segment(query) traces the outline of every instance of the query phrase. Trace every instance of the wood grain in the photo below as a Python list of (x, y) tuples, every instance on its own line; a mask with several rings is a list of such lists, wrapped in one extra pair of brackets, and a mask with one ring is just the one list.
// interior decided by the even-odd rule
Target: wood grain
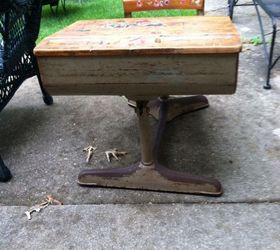
[(236, 29), (228, 17), (216, 17), (195, 16), (191, 17), (171, 17), (149, 18), (118, 19), (79, 21), (56, 33), (43, 40), (34, 50), (36, 56), (105, 56), (152, 55), (190, 54), (229, 53), (238, 53), (241, 49), (241, 45), (240, 38)]
[(123, 0), (123, 6), (125, 14), (125, 17), (130, 17), (132, 12), (144, 11), (153, 10), (174, 9), (194, 9), (199, 11), (202, 12), (204, 11), (204, 0)]
[(235, 91), (237, 79), (238, 55), (241, 49), (241, 44), (239, 36), (229, 18), (225, 17), (182, 17), (127, 19), (80, 21), (47, 38), (35, 48), (35, 53), (38, 58), (39, 67), (44, 86), (53, 95), (125, 95), (130, 97), (141, 98), (171, 95), (214, 94), (231, 94)]
[(42, 79), (45, 87), (51, 95), (123, 95), (131, 97), (140, 98), (150, 96), (154, 96), (204, 94), (230, 94), (234, 93), (236, 87), (236, 83), (238, 59), (238, 54), (206, 54), (202, 55), (168, 55), (138, 56), (74, 57), (39, 57), (39, 65)]

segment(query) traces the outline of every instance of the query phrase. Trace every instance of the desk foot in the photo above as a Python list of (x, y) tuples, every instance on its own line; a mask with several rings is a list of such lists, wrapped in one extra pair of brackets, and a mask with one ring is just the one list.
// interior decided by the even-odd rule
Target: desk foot
[[(166, 121), (170, 121), (179, 116), (188, 113), (192, 112), (209, 107), (209, 103), (206, 97), (204, 96), (191, 96), (189, 97), (170, 98), (164, 100), (168, 103), (168, 112), (167, 116)], [(160, 97), (159, 99), (152, 101), (151, 100), (148, 104), (149, 109), (150, 108), (149, 112), (155, 119), (159, 120), (159, 113), (161, 106), (162, 101)]]
[[(148, 101), (136, 101), (136, 112), (138, 116), (141, 154), (141, 161), (136, 164), (123, 168), (105, 169), (101, 170), (95, 169), (84, 170), (80, 172), (78, 179), (78, 184), (85, 186), (97, 186), (121, 188), (137, 189), (172, 192), (218, 196), (222, 194), (222, 188), (220, 182), (215, 179), (208, 177), (192, 176), (182, 172), (178, 172), (167, 168), (158, 163), (158, 156), (161, 138), (165, 127), (167, 115), (169, 110), (169, 100), (164, 98), (160, 99), (160, 105), (159, 120), (155, 138), (152, 143), (152, 130), (149, 123), (150, 109)], [(200, 100), (205, 101), (203, 96), (201, 100), (199, 97), (194, 97), (195, 100)], [(184, 104), (185, 102), (185, 98), (180, 98)], [(175, 99), (176, 103), (179, 99)]]
[(94, 169), (82, 170), (79, 175), (78, 179), (78, 183), (83, 186), (97, 186), (118, 188), (135, 189), (158, 191), (171, 192), (206, 195), (219, 196), (222, 194), (222, 188), (220, 182), (215, 179), (209, 177), (193, 176), (180, 172), (169, 169), (157, 163), (147, 166), (145, 166), (140, 162), (125, 168), (103, 169), (102, 170)]

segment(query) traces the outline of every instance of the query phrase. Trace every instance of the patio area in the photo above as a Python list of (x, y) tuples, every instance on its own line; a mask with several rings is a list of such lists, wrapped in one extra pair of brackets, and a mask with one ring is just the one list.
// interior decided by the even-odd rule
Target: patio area
[[(93, 168), (125, 166), (140, 158), (136, 116), (123, 98), (115, 96), (106, 96), (54, 97), (54, 104), (49, 106), (44, 105), (36, 78), (27, 80), (2, 112), (0, 118), (0, 151), (3, 159), (13, 174), (13, 179), (7, 183), (0, 183), (0, 212), (2, 216), (0, 227), (1, 240), (0, 249), (109, 249), (280, 249), (280, 135), (276, 133), (280, 126), (280, 66), (276, 65), (272, 72), (271, 80), (272, 90), (266, 90), (262, 87), (265, 81), (265, 63), (261, 46), (254, 46), (247, 41), (259, 33), (256, 13), (253, 7), (236, 8), (233, 20), (237, 27), (244, 42), (240, 60), (237, 92), (233, 95), (225, 96), (208, 96), (210, 103), (209, 108), (182, 116), (167, 125), (164, 141), (161, 151), (161, 161), (175, 169), (197, 175), (211, 176), (220, 180), (225, 193), (220, 197), (213, 197), (168, 193), (115, 189), (81, 187), (76, 183), (78, 174), (83, 168)], [(40, 202), (49, 193), (63, 202), (64, 206), (51, 206), (33, 216), (30, 222), (23, 213), (31, 206)], [(208, 0), (206, 4), (206, 15), (227, 15), (226, 1)], [(115, 147), (128, 153), (118, 161), (108, 162), (104, 152)], [(86, 155), (82, 150), (90, 144), (97, 148), (90, 162), (86, 163)], [(280, 45), (276, 44), (275, 53), (280, 52)], [(264, 15), (265, 24), (269, 26), (269, 19)]]

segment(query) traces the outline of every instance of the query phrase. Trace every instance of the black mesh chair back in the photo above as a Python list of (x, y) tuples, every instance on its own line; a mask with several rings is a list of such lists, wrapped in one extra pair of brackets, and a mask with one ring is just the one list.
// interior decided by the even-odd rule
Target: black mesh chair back
[[(44, 102), (49, 105), (53, 102), (52, 98), (43, 88), (39, 72), (37, 61), (33, 53), (40, 26), (41, 10), (41, 0), (1, 0), (0, 9), (0, 113), (14, 95), (25, 79), (37, 75), (42, 92)], [(5, 181), (11, 177), (8, 172), (0, 156), (0, 181)]]

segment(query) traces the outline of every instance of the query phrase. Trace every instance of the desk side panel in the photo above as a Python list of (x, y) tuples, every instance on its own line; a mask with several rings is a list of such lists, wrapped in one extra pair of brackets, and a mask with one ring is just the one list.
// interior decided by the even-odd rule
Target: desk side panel
[(116, 57), (38, 57), (40, 71), (44, 86), (51, 95), (111, 95), (144, 96), (182, 95), (203, 94), (231, 94), (235, 92), (237, 79), (238, 58), (238, 54), (204, 54), (200, 55), (142, 56)]

